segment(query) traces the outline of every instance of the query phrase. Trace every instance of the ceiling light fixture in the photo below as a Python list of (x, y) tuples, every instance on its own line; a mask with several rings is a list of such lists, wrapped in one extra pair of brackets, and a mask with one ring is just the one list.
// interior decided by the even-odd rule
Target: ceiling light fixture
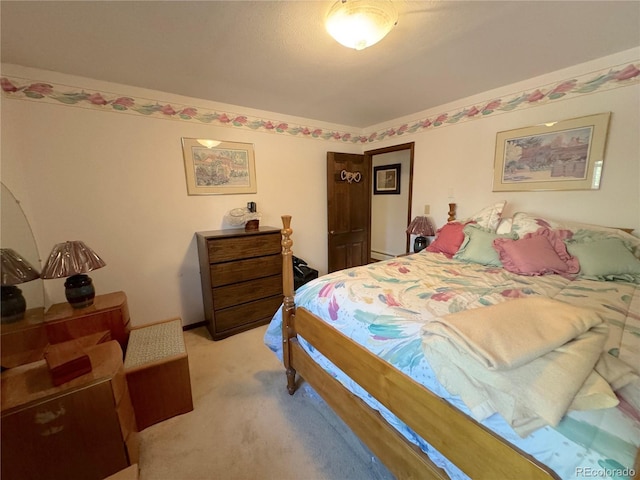
[(361, 50), (375, 44), (384, 38), (397, 23), (398, 13), (390, 0), (338, 0), (331, 8), (328, 13), (325, 24), (328, 32), (335, 40), (346, 47)]

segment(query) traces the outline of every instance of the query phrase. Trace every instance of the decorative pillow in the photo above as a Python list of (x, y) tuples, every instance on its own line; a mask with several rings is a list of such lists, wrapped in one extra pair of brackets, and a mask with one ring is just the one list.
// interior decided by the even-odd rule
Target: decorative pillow
[(493, 244), (505, 269), (511, 272), (523, 275), (542, 275), (552, 273), (565, 275), (578, 273), (580, 267), (577, 260), (569, 255), (563, 241), (567, 234), (561, 231), (554, 231), (544, 228), (528, 234), (518, 240), (499, 238), (495, 239)]
[(607, 239), (616, 239), (621, 241), (624, 245), (636, 258), (640, 258), (640, 238), (634, 236), (623, 231), (615, 229), (592, 230), (584, 229), (576, 230), (571, 237), (571, 241), (577, 243), (581, 243), (599, 241)]
[(582, 241), (587, 241), (591, 239), (616, 238), (620, 238), (636, 257), (640, 257), (640, 238), (618, 229), (582, 223), (554, 220), (522, 212), (516, 212), (512, 218), (512, 232), (517, 234), (522, 238), (525, 234), (536, 231), (542, 227), (553, 229), (562, 229), (572, 232), (572, 238), (578, 238)]
[(488, 229), (479, 226), (475, 224), (469, 224), (464, 227), (463, 231), (465, 235), (465, 238), (456, 254), (453, 258), (468, 262), (501, 267), (502, 265), (497, 252), (493, 246), (493, 241), (497, 238), (501, 238), (518, 239), (517, 235), (509, 233), (505, 235), (499, 235)]
[(615, 238), (605, 238), (600, 240), (580, 242), (574, 240), (566, 241), (568, 252), (577, 258), (580, 264), (580, 276), (597, 280), (621, 280), (640, 283), (640, 260), (634, 256), (622, 240)]
[(435, 239), (431, 244), (426, 247), (426, 251), (437, 253), (442, 253), (450, 259), (457, 252), (465, 237), (463, 230), (465, 224), (458, 222), (449, 222), (439, 229), (437, 230)]
[(506, 201), (501, 201), (486, 207), (465, 220), (465, 223), (473, 222), (483, 227), (495, 232), (501, 219), (502, 212), (506, 204)]

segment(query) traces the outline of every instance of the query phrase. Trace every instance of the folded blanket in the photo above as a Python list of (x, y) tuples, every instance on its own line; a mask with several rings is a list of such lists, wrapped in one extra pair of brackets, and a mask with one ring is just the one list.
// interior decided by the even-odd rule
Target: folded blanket
[(522, 437), (545, 424), (556, 425), (568, 409), (608, 408), (617, 404), (618, 400), (608, 384), (594, 369), (601, 356), (608, 331), (607, 325), (593, 311), (545, 298), (533, 298), (510, 300), (500, 304), (447, 315), (423, 326), (423, 345), (425, 353), (438, 379), (451, 393), (459, 395), (477, 418), (482, 419), (498, 411)]
[(496, 370), (510, 369), (522, 365), (551, 351), (584, 333), (597, 324), (602, 323), (602, 319), (595, 311), (574, 306), (544, 297), (532, 297), (513, 300), (490, 306), (467, 310), (445, 316), (428, 323), (423, 330), (426, 335), (441, 335), (458, 344), (489, 369)]

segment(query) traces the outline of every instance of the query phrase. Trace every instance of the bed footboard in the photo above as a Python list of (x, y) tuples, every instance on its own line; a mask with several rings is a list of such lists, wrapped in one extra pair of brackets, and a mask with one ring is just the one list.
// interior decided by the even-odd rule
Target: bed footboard
[(480, 424), (321, 320), (304, 308), (295, 308), (294, 297), (292, 261), (291, 216), (283, 216), (282, 244), (284, 296), (282, 337), (283, 345), (283, 359), (286, 370), (288, 392), (294, 394), (296, 387), (296, 372), (307, 381), (397, 478), (447, 479), (446, 473), (432, 463), (428, 456), (387, 423), (385, 419), (316, 364), (298, 342), (297, 335), (301, 336), (379, 401), (419, 435), (473, 479), (513, 478), (533, 480), (559, 478), (555, 473)]

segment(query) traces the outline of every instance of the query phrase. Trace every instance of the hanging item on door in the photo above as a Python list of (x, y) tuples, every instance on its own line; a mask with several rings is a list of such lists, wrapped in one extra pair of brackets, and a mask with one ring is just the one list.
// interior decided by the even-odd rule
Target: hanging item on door
[(346, 181), (349, 183), (355, 182), (357, 183), (361, 181), (362, 177), (362, 176), (361, 172), (349, 172), (343, 169), (340, 174), (340, 176), (341, 180)]

